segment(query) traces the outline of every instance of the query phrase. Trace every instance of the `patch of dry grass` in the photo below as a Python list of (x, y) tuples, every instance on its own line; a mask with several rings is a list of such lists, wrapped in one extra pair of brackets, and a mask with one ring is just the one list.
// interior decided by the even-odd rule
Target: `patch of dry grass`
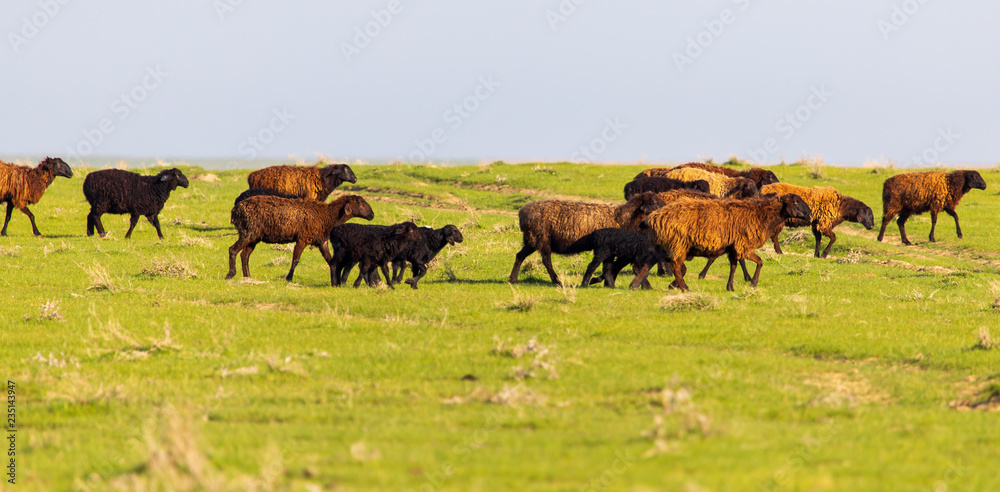
[(719, 304), (718, 299), (709, 294), (703, 293), (689, 293), (684, 293), (667, 295), (661, 298), (658, 303), (659, 307), (663, 310), (671, 312), (692, 311), (705, 311), (717, 308)]
[(142, 274), (151, 277), (164, 277), (182, 279), (197, 277), (197, 273), (187, 261), (171, 255), (169, 258), (153, 258), (149, 260), (143, 268)]
[(99, 262), (95, 261), (91, 266), (79, 265), (89, 277), (91, 283), (86, 290), (105, 291), (112, 293), (116, 292), (117, 288), (112, 278), (106, 269)]

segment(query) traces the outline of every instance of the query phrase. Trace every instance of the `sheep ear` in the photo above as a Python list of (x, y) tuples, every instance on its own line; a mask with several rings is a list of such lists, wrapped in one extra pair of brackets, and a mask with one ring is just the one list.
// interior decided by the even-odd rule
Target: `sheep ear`
[(160, 181), (163, 182), (169, 181), (173, 176), (170, 174), (166, 174), (161, 177)]
[(345, 205), (344, 210), (345, 215), (353, 215), (353, 208), (350, 204), (346, 204), (348, 205)]

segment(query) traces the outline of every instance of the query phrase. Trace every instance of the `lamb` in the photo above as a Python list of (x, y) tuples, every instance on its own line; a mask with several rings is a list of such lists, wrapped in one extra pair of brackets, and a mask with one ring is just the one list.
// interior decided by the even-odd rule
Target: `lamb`
[[(826, 258), (836, 240), (836, 235), (832, 230), (845, 220), (862, 224), (868, 230), (873, 229), (874, 221), (872, 209), (862, 202), (851, 197), (843, 195), (832, 188), (824, 187), (808, 188), (781, 183), (777, 183), (763, 186), (761, 193), (774, 193), (780, 195), (789, 193), (797, 195), (804, 200), (812, 212), (812, 222), (806, 222), (796, 219), (790, 219), (783, 225), (791, 228), (798, 227), (811, 226), (816, 241), (814, 256), (818, 258)], [(776, 253), (783, 254), (779, 243), (778, 236), (783, 227), (779, 226), (771, 238)], [(830, 237), (830, 242), (822, 253), (820, 251), (822, 243), (822, 236)]]
[(689, 181), (684, 181), (663, 177), (646, 177), (639, 178), (625, 185), (624, 192), (625, 200), (629, 200), (636, 195), (645, 192), (661, 193), (677, 189), (688, 189), (706, 193), (710, 193), (710, 189), (708, 181), (702, 180)]
[(421, 227), (419, 231), (422, 239), (412, 244), (393, 260), (393, 280), (396, 284), (403, 280), (408, 261), (412, 266), (412, 278), (405, 280), (413, 289), (417, 289), (417, 283), (427, 272), (427, 266), (446, 245), (454, 245), (462, 242), (464, 238), (458, 228), (452, 224), (436, 230), (429, 227)]
[(747, 178), (754, 182), (758, 189), (765, 185), (779, 182), (777, 176), (771, 171), (758, 167), (753, 167), (745, 171), (740, 171), (731, 168), (705, 163), (692, 162), (671, 168), (651, 168), (644, 171), (637, 176), (637, 180), (641, 176), (664, 176), (672, 170), (684, 168), (693, 168), (705, 170), (713, 173), (720, 174), (730, 177), (742, 177)]
[(230, 279), (235, 276), (235, 256), (242, 251), (242, 271), (244, 277), (249, 277), (249, 258), (258, 243), (278, 244), (295, 243), (291, 265), (286, 281), (291, 281), (301, 254), (307, 245), (315, 245), (328, 263), (332, 260), (327, 244), (331, 229), (356, 217), (372, 220), (375, 215), (369, 204), (361, 197), (356, 195), (344, 195), (329, 203), (324, 203), (306, 199), (288, 199), (274, 196), (262, 195), (249, 198), (235, 205), (231, 212), (231, 222), (236, 228), (240, 238), (229, 248), (229, 271), (225, 279)]
[(955, 219), (958, 239), (963, 237), (955, 209), (964, 195), (972, 189), (986, 190), (986, 183), (979, 172), (971, 170), (958, 170), (947, 173), (943, 172), (923, 172), (902, 174), (891, 177), (883, 183), (883, 219), (878, 241), (882, 241), (888, 223), (898, 214), (897, 222), (903, 245), (911, 245), (905, 233), (905, 223), (910, 216), (927, 212), (931, 212), (931, 228), (929, 238), (930, 242), (935, 242), (934, 232), (938, 214), (943, 210)]
[(691, 181), (704, 180), (709, 183), (711, 193), (719, 197), (726, 198), (746, 198), (758, 195), (758, 188), (750, 179), (741, 177), (728, 177), (700, 169), (692, 168), (682, 168), (673, 170), (667, 173), (665, 177), (676, 179), (683, 181)]
[(389, 288), (394, 288), (392, 278), (388, 271), (387, 264), (397, 257), (404, 249), (421, 240), (421, 235), (416, 225), (412, 221), (387, 226), (350, 224), (342, 225), (334, 228), (329, 235), (334, 252), (329, 262), (331, 271), (331, 285), (336, 286), (346, 282), (348, 275), (355, 264), (359, 264), (360, 273), (353, 287), (358, 287), (362, 279), (372, 288), (379, 282), (378, 270), (380, 267)]
[(289, 199), (299, 199), (299, 197), (297, 196), (267, 188), (251, 188), (241, 193), (234, 201), (234, 207), (243, 201), (250, 197), (263, 195), (274, 196)]
[(517, 254), (509, 279), (512, 284), (517, 284), (520, 267), (524, 260), (535, 251), (539, 251), (552, 283), (561, 284), (551, 262), (551, 254), (569, 255), (581, 252), (575, 244), (583, 237), (599, 229), (612, 228), (635, 230), (646, 215), (664, 204), (654, 193), (644, 193), (634, 197), (624, 204), (618, 206), (553, 200), (546, 200), (531, 202), (523, 206), (519, 211), (519, 225), (523, 235), (523, 247)]
[(650, 214), (640, 227), (640, 231), (649, 233), (655, 245), (662, 247), (672, 260), (672, 266), (676, 284), (682, 290), (689, 290), (683, 278), (683, 264), (689, 254), (709, 256), (724, 252), (729, 256), (730, 272), (726, 289), (732, 291), (737, 260), (746, 258), (758, 264), (750, 285), (757, 286), (763, 261), (753, 252), (770, 238), (775, 227), (791, 217), (811, 221), (811, 213), (807, 204), (797, 195), (789, 194), (780, 196), (771, 195), (747, 200), (679, 200)]
[(0, 161), (0, 203), (7, 202), (6, 216), (0, 236), (7, 236), (7, 228), (15, 207), (29, 218), (34, 236), (41, 236), (35, 222), (34, 216), (27, 206), (36, 204), (49, 186), (57, 176), (71, 178), (73, 173), (69, 166), (60, 158), (47, 157), (34, 168), (12, 164)]
[(325, 201), (332, 191), (345, 182), (356, 183), (357, 179), (351, 168), (345, 164), (334, 164), (323, 167), (314, 166), (304, 167), (285, 165), (268, 167), (252, 172), (248, 176), (248, 183), (251, 188), (267, 188), (302, 198), (320, 201)]
[(84, 194), (91, 207), (87, 220), (87, 236), (93, 236), (95, 228), (102, 238), (107, 235), (100, 217), (107, 213), (119, 215), (130, 214), (130, 225), (124, 239), (129, 239), (141, 216), (145, 216), (155, 228), (159, 239), (164, 239), (158, 217), (171, 193), (179, 186), (187, 188), (190, 182), (179, 169), (173, 168), (159, 172), (156, 176), (144, 176), (137, 173), (115, 169), (110, 169), (92, 172), (84, 179), (83, 190)]
[(585, 288), (590, 285), (592, 276), (597, 267), (603, 265), (603, 276), (606, 287), (614, 288), (617, 275), (625, 265), (632, 264), (636, 275), (629, 287), (634, 290), (640, 287), (647, 290), (652, 288), (647, 279), (650, 268), (659, 262), (668, 260), (659, 248), (655, 247), (648, 235), (637, 232), (613, 228), (598, 229), (581, 240), (581, 249), (594, 251), (594, 257), (584, 273), (581, 287)]

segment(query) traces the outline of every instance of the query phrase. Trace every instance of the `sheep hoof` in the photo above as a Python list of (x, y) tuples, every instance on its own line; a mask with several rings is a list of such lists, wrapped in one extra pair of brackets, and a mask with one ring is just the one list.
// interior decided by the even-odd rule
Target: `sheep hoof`
[(225, 279), (228, 280), (232, 279), (235, 275), (235, 272), (230, 272), (226, 275)]

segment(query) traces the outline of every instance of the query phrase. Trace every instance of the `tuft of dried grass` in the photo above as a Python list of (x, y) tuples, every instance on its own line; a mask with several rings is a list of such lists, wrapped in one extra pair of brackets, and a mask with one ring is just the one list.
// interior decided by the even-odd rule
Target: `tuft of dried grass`
[(991, 307), (994, 309), (1000, 309), (1000, 280), (990, 280), (987, 286), (987, 289), (991, 297), (994, 299)]
[(46, 302), (40, 307), (39, 320), (46, 321), (64, 321), (64, 317), (60, 311), (60, 302), (56, 300), (51, 300)]
[(188, 262), (172, 255), (168, 258), (153, 258), (143, 267), (142, 274), (151, 277), (165, 277), (183, 279), (197, 277), (197, 273)]
[(88, 276), (90, 280), (90, 284), (87, 290), (106, 291), (114, 293), (117, 289), (111, 276), (103, 266), (95, 260), (92, 266), (78, 265)]
[(510, 301), (497, 303), (499, 306), (509, 311), (527, 312), (534, 308), (537, 303), (537, 299), (534, 297), (519, 291), (511, 285), (512, 297)]
[(19, 256), (21, 248), (20, 246), (0, 246), (0, 256), (15, 257)]
[(187, 247), (191, 247), (196, 246), (203, 247), (207, 249), (215, 249), (215, 246), (208, 240), (204, 238), (195, 236), (188, 236), (183, 230), (179, 231), (180, 239), (179, 243), (183, 246)]
[(47, 256), (54, 253), (62, 253), (74, 250), (75, 248), (72, 244), (68, 244), (63, 241), (62, 240), (60, 246), (55, 246), (51, 243), (47, 246), (43, 246), (43, 255)]
[(825, 171), (825, 163), (823, 158), (818, 154), (812, 157), (807, 154), (798, 162), (806, 168), (807, 176), (813, 179), (824, 179), (827, 177)]
[(705, 311), (714, 309), (718, 307), (718, 301), (715, 297), (705, 293), (687, 293), (667, 295), (659, 300), (658, 304), (661, 309), (672, 312), (691, 311)]
[(977, 334), (977, 343), (972, 348), (976, 350), (984, 350), (989, 351), (996, 347), (997, 343), (993, 341), (989, 329), (985, 327), (979, 327)]
[(676, 450), (676, 442), (685, 439), (690, 436), (706, 438), (713, 432), (712, 421), (706, 414), (702, 413), (694, 403), (692, 397), (692, 392), (689, 388), (683, 387), (675, 389), (667, 387), (654, 393), (651, 397), (650, 403), (653, 411), (653, 427), (643, 432), (642, 436), (653, 442), (653, 447), (643, 454), (647, 458)]

